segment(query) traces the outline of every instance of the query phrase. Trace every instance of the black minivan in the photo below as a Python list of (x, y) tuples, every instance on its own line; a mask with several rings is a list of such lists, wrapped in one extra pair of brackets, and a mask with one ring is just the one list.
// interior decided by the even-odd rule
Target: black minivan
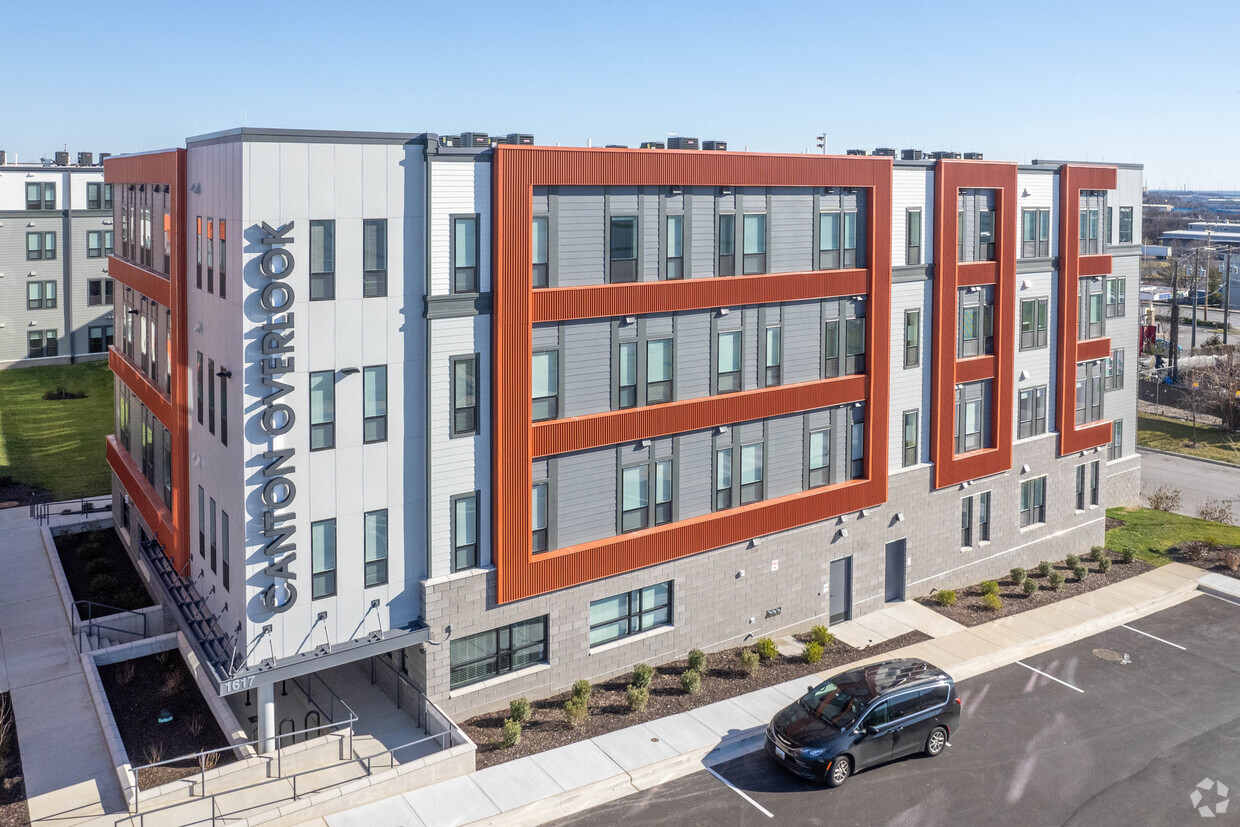
[(919, 752), (934, 757), (942, 752), (960, 720), (961, 706), (951, 676), (928, 663), (914, 659), (898, 659), (863, 666), (843, 673), (810, 688), (807, 694), (777, 714), (766, 729), (765, 751), (791, 773), (835, 787), (844, 783), (853, 772)]

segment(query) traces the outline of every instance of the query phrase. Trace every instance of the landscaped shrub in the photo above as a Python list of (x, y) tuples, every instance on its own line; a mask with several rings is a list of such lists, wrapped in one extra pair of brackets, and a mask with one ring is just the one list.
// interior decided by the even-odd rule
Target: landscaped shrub
[(592, 693), (592, 686), (588, 680), (582, 679), (575, 682), (572, 686), (572, 697), (575, 699), (579, 698), (587, 704)]
[(641, 663), (634, 668), (632, 685), (639, 688), (647, 688), (651, 685), (655, 672), (654, 668), (647, 664)]
[(523, 724), (529, 720), (532, 713), (532, 709), (530, 701), (524, 697), (513, 699), (510, 703), (510, 719), (519, 724)]
[(741, 652), (742, 667), (747, 676), (752, 676), (757, 672), (761, 659), (758, 653), (750, 649), (746, 649)]
[(757, 640), (755, 645), (758, 655), (764, 660), (776, 658), (779, 654), (777, 645), (769, 638), (764, 637)]
[(642, 711), (647, 705), (649, 698), (649, 692), (648, 688), (631, 685), (626, 688), (626, 698), (629, 711), (634, 713)]
[(93, 541), (88, 541), (81, 544), (77, 551), (78, 558), (84, 562), (104, 557), (106, 553), (101, 544)]
[(1000, 588), (998, 582), (993, 580), (988, 580), (981, 583), (981, 591), (983, 595), (999, 594)]
[(522, 732), (522, 724), (512, 718), (508, 718), (503, 721), (500, 743), (501, 748), (507, 749), (515, 746), (520, 743)]
[(1136, 558), (1135, 550), (1130, 547), (1124, 547), (1121, 553), (1121, 561), (1126, 564), (1131, 564)]
[(688, 694), (694, 694), (699, 691), (701, 684), (701, 673), (695, 670), (689, 669), (682, 673), (680, 681), (682, 690)]
[(1064, 583), (1064, 575), (1058, 571), (1052, 571), (1048, 578), (1048, 585), (1056, 591), (1062, 590)]
[(1204, 541), (1210, 550), (1219, 549), (1223, 545), (1215, 535), (1208, 535)]
[(585, 721), (588, 716), (588, 705), (584, 698), (576, 697), (572, 697), (565, 703), (564, 708), (565, 717), (567, 722), (570, 726), (575, 728), (581, 725)]
[(1203, 560), (1208, 547), (1207, 542), (1193, 540), (1181, 543), (1179, 549), (1182, 556), (1186, 559), (1192, 562), (1199, 562)]
[(817, 663), (823, 658), (823, 646), (815, 641), (811, 641), (804, 646), (802, 656), (806, 663), (812, 664)]
[(1240, 570), (1240, 552), (1234, 551), (1225, 552), (1223, 559), (1223, 563), (1226, 568), (1233, 572)]
[(1040, 575), (1047, 578), (1053, 570), (1053, 567), (1051, 563), (1047, 561), (1041, 561), (1037, 568)]
[(1080, 556), (1073, 554), (1068, 554), (1065, 559), (1065, 564), (1071, 569), (1075, 569), (1080, 563)]
[(941, 590), (935, 593), (935, 599), (938, 604), (945, 607), (954, 605), (957, 601), (957, 593), (953, 590)]
[(1022, 588), (1025, 596), (1030, 597), (1037, 593), (1039, 589), (1039, 584), (1031, 578), (1025, 579), (1022, 584)]
[(835, 637), (826, 626), (816, 625), (811, 630), (811, 637), (812, 641), (817, 643), (824, 648), (831, 645), (835, 642)]
[(1232, 506), (1228, 501), (1217, 499), (1208, 499), (1197, 507), (1196, 516), (1200, 519), (1220, 523), (1232, 523)]
[(984, 594), (981, 599), (983, 606), (992, 611), (996, 611), (1002, 608), (1002, 601), (998, 594)]
[(1073, 574), (1078, 582), (1082, 582), (1088, 574), (1088, 568), (1082, 564), (1078, 563), (1073, 568)]
[(110, 598), (116, 591), (119, 586), (117, 578), (111, 574), (106, 572), (97, 574), (90, 580), (89, 589), (94, 598), (98, 599), (98, 602), (109, 602), (106, 598)]
[(112, 572), (112, 566), (110, 561), (105, 557), (102, 557), (89, 560), (85, 565), (84, 569), (88, 574), (93, 576), (99, 574)]
[(1105, 550), (1102, 546), (1092, 546), (1089, 555), (1090, 560), (1097, 563), (1106, 557)]
[(1111, 569), (1112, 563), (1111, 558), (1105, 557), (1098, 562), (1099, 572), (1105, 574)]
[(705, 652), (697, 648), (693, 648), (688, 654), (688, 668), (694, 671), (701, 672), (705, 666), (707, 657)]
[(1016, 567), (1010, 570), (1010, 575), (1011, 579), (1015, 585), (1019, 586), (1024, 583), (1027, 577), (1027, 572), (1024, 568)]
[(1174, 511), (1180, 508), (1182, 501), (1182, 492), (1178, 489), (1168, 485), (1164, 485), (1145, 495), (1150, 508), (1162, 511)]

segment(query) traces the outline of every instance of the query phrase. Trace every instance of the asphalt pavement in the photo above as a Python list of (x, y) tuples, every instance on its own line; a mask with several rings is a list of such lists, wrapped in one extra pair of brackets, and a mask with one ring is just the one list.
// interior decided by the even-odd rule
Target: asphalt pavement
[(1181, 506), (1177, 513), (1195, 517), (1198, 506), (1209, 499), (1223, 500), (1231, 503), (1234, 517), (1240, 518), (1240, 466), (1229, 467), (1186, 457), (1141, 451), (1141, 492), (1146, 493), (1165, 485), (1180, 489), (1183, 495)]
[(1208, 807), (1212, 824), (1240, 823), (1240, 711), (1235, 688), (1240, 677), (1240, 605), (1203, 594), (1164, 611), (959, 683), (963, 703), (962, 722), (940, 758), (909, 758), (861, 772), (835, 791), (792, 777), (760, 751), (556, 822), (560, 825), (769, 825), (775, 823), (818, 825), (948, 825), (995, 823), (1074, 825), (1200, 824)]

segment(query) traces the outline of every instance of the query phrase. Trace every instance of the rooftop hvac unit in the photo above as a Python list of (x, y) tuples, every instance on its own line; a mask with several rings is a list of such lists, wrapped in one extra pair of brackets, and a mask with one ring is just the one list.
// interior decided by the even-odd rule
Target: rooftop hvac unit
[(531, 134), (515, 133), (509, 133), (507, 136), (507, 143), (515, 145), (534, 145), (534, 138)]
[(7, 156), (6, 151), (0, 149), (0, 165), (3, 165), (7, 163)]
[(698, 138), (690, 137), (673, 136), (668, 139), (667, 144), (668, 149), (697, 150), (700, 148)]
[(866, 150), (862, 149), (848, 149), (846, 152), (847, 155), (852, 156), (865, 156), (868, 154)]
[(65, 166), (69, 165), (69, 153), (66, 151), (56, 151), (54, 157), (54, 163), (58, 166)]
[(952, 151), (936, 151), (931, 153), (931, 157), (937, 160), (948, 159), (961, 159), (961, 153)]
[(627, 145), (611, 144), (607, 144), (604, 148), (627, 148)]
[(964, 159), (973, 160), (983, 160), (983, 153), (979, 152), (965, 152), (963, 155)]
[(461, 137), (456, 135), (442, 135), (439, 139), (440, 145), (444, 147), (455, 147), (462, 146), (463, 144)]
[(897, 153), (897, 149), (881, 147), (875, 149), (873, 153), (874, 156), (896, 157)]
[(487, 133), (466, 132), (461, 135), (462, 144), (459, 145), (469, 148), (489, 148), (491, 144)]
[(89, 152), (78, 152), (77, 162), (78, 166), (93, 166), (93, 154)]
[(108, 158), (112, 157), (112, 153), (100, 152), (99, 155), (99, 164), (102, 165), (104, 161)]
[(640, 144), (640, 149), (664, 149), (665, 146), (664, 142), (652, 141), (647, 141)]
[(709, 151), (727, 151), (727, 144), (725, 141), (711, 140), (703, 142), (702, 149)]
[(923, 159), (923, 153), (921, 150), (913, 149), (905, 149), (901, 151), (901, 159), (907, 161), (915, 161)]

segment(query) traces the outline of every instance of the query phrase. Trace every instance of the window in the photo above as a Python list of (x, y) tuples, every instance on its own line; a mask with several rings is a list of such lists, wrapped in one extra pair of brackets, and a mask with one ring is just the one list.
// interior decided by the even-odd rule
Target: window
[(56, 330), (46, 330), (42, 331), (28, 331), (28, 358), (54, 357), (58, 355), (58, 339)]
[(1108, 450), (1108, 460), (1116, 460), (1122, 458), (1123, 448), (1123, 419), (1115, 419), (1112, 424), (1112, 438)]
[(230, 523), (228, 514), (221, 509), (221, 536), (222, 542), (221, 565), (221, 579), (222, 585), (225, 591), (229, 590), (230, 586), (230, 548), (229, 531)]
[(618, 346), (618, 407), (623, 409), (637, 406), (637, 342), (621, 342)]
[(545, 482), (539, 482), (532, 485), (532, 553), (546, 552), (548, 546), (549, 483)]
[(655, 492), (654, 523), (658, 525), (671, 522), (673, 515), (674, 485), (673, 472), (674, 474), (673, 463), (671, 459), (655, 461)]
[(31, 310), (44, 309), (52, 309), (57, 306), (56, 287), (56, 281), (44, 281), (40, 282), (27, 282), (27, 308)]
[(222, 444), (227, 446), (228, 442), (228, 401), (227, 382), (228, 376), (219, 376), (220, 416), (220, 436)]
[(363, 297), (381, 297), (387, 295), (387, 219), (365, 219), (363, 223)]
[(956, 391), (956, 434), (955, 453), (959, 454), (990, 447), (988, 400), (989, 394), (988, 380), (960, 385)]
[(735, 276), (735, 241), (736, 231), (735, 214), (728, 213), (718, 215), (718, 276)]
[(864, 408), (857, 407), (852, 410), (852, 421), (849, 433), (849, 479), (861, 479), (864, 475)]
[(906, 209), (906, 265), (921, 265), (921, 209)]
[(213, 359), (209, 359), (207, 373), (206, 377), (208, 385), (208, 411), (207, 420), (209, 433), (215, 434), (216, 390), (215, 363)]
[(478, 226), (478, 216), (458, 216), (452, 218), (452, 293), (477, 293), (479, 289), (478, 264), (479, 249)]
[(1020, 524), (1021, 528), (1044, 523), (1046, 515), (1045, 508), (1046, 482), (1047, 478), (1044, 476), (1034, 479), (1023, 481), (1021, 485), (1021, 503)]
[(1085, 510), (1086, 498), (1086, 465), (1082, 464), (1075, 467), (1075, 510), (1080, 511)]
[(1106, 241), (1108, 245), (1113, 243), (1113, 208), (1109, 205), (1106, 209)]
[(716, 385), (717, 393), (726, 393), (742, 390), (742, 331), (719, 331), (716, 337)]
[(310, 221), (310, 301), (334, 299), (334, 250), (335, 224), (334, 220)]
[(717, 448), (715, 456), (715, 487), (714, 510), (726, 510), (732, 506), (732, 448)]
[(763, 443), (757, 443), (741, 446), (741, 490), (740, 499), (742, 505), (758, 501), (764, 498), (764, 482)]
[(978, 214), (978, 261), (993, 261), (995, 257), (994, 220), (995, 214), (993, 210), (982, 209)]
[(330, 519), (311, 523), (312, 581), (312, 600), (336, 595), (336, 519)]
[(961, 530), (960, 545), (963, 547), (971, 547), (973, 543), (972, 539), (973, 497), (966, 497), (961, 500)]
[[(197, 289), (203, 289), (202, 268), (203, 261), (202, 250), (202, 216), (196, 216), (196, 285)], [(128, 226), (126, 226), (122, 231), (123, 240), (127, 245), (129, 242)], [(123, 214), (127, 219), (128, 211), (127, 210)]]
[(109, 278), (103, 279), (94, 279), (88, 280), (88, 306), (105, 305), (114, 305), (114, 284), (113, 280)]
[(660, 404), (672, 401), (673, 340), (668, 338), (649, 340), (647, 344), (646, 387), (646, 404)]
[(993, 286), (960, 288), (959, 293), (958, 352), (960, 358), (964, 358), (993, 353)]
[(1089, 466), (1089, 501), (1091, 506), (1098, 506), (1100, 502), (1100, 461), (1094, 460)]
[(1113, 349), (1109, 358), (1105, 361), (1104, 372), (1104, 390), (1112, 390), (1124, 388), (1124, 349)]
[(454, 689), (502, 674), (510, 673), (547, 660), (546, 642), (547, 634), (547, 617), (543, 616), (474, 635), (450, 641), (450, 688)]
[(1119, 244), (1129, 244), (1133, 243), (1133, 207), (1119, 207)]
[(1018, 438), (1026, 438), (1046, 433), (1047, 424), (1047, 386), (1040, 386), (1021, 390), (1018, 397)]
[(1077, 364), (1076, 401), (1076, 424), (1082, 424), (1099, 421), (1103, 418), (1103, 395), (1104, 391), (1103, 360)]
[(743, 243), (744, 247), (743, 268), (743, 274), (761, 274), (767, 271), (766, 260), (767, 234), (767, 216), (763, 214), (745, 214), (743, 218)]
[(1081, 255), (1098, 253), (1099, 226), (1099, 210), (1095, 208), (1079, 209), (1079, 251)]
[(464, 495), (456, 496), (451, 499), (452, 522), (451, 531), (453, 553), (451, 566), (453, 572), (476, 568), (479, 563), (477, 492)]
[(1050, 209), (1027, 209), (1022, 211), (1022, 250), (1021, 254), (1023, 258), (1048, 257), (1050, 253), (1049, 246)]
[(217, 572), (218, 558), (217, 513), (217, 506), (214, 498), (210, 498), (209, 516), (210, 536), (210, 553), (209, 557), (210, 563), (210, 567), (213, 573)]
[(807, 487), (812, 488), (827, 485), (830, 481), (831, 430), (827, 428), (809, 432), (807, 465), (808, 471)]
[[(206, 239), (206, 257), (207, 271), (206, 288), (208, 293), (213, 293), (214, 289), (214, 219), (208, 216), (206, 224), (207, 228)], [(149, 242), (144, 242), (144, 247), (149, 247)]]
[(845, 320), (845, 359), (844, 374), (849, 375), (865, 373), (865, 306), (863, 302), (852, 302), (852, 308), (849, 315)]
[(1126, 310), (1126, 280), (1122, 277), (1106, 279), (1105, 285), (1106, 307), (1105, 314), (1107, 318), (1124, 317)]
[(56, 183), (26, 183), (26, 210), (54, 210), (56, 198)]
[(363, 368), (363, 442), (368, 443), (387, 441), (387, 365), (367, 367)]
[(364, 587), (369, 587), (386, 584), (388, 580), (388, 511), (384, 509), (364, 513)]
[(478, 366), (478, 359), (476, 355), (452, 357), (450, 361), (452, 409), (450, 436), (455, 437), (472, 435), (478, 432), (477, 372)]
[(198, 525), (199, 529), (198, 533), (200, 557), (204, 559), (206, 555), (205, 528), (206, 521), (205, 498), (205, 493), (202, 487), (198, 485)]
[(111, 230), (105, 230), (103, 233), (103, 246), (104, 244), (103, 254), (105, 257), (113, 254), (114, 250), (114, 232)]
[(532, 410), (533, 422), (558, 418), (558, 351), (538, 351), (533, 353)]
[(671, 623), (671, 598), (672, 584), (670, 581), (592, 602), (589, 607), (590, 627), (590, 646), (596, 646)]
[(830, 212), (819, 214), (819, 259), (818, 270), (838, 269), (841, 265), (841, 247), (840, 212)]
[(1045, 298), (1021, 300), (1021, 322), (1020, 345), (1021, 350), (1046, 347), (1048, 342), (1049, 299)]
[(131, 426), (129, 397), (126, 391), (122, 391), (118, 397), (119, 402), (118, 407), (118, 433), (121, 442), (128, 451), (130, 448), (130, 434)]
[(102, 231), (87, 231), (87, 258), (98, 258), (102, 257)]
[(114, 338), (114, 330), (113, 325), (105, 325), (101, 326), (92, 326), (88, 328), (88, 349), (90, 353), (103, 353), (113, 344)]
[(964, 209), (958, 210), (957, 233), (957, 261), (961, 262), (965, 261), (965, 243), (964, 220)]
[(982, 492), (978, 497), (978, 538), (979, 542), (988, 542), (990, 539), (990, 506), (991, 492)]
[(1101, 279), (1088, 277), (1079, 280), (1078, 339), (1083, 340), (1097, 338), (1105, 335), (1104, 287)]
[(858, 253), (859, 245), (858, 212), (843, 212), (843, 268), (862, 267), (864, 263)]
[(143, 406), (142, 410), (141, 433), (141, 458), (143, 475), (151, 485), (155, 486), (155, 456), (154, 433), (154, 415)]
[(766, 328), (765, 332), (764, 379), (764, 387), (779, 386), (781, 377), (782, 347), (781, 327), (774, 326)]
[(334, 448), (334, 371), (310, 372), (310, 451)]
[(920, 320), (920, 310), (906, 310), (904, 318), (904, 365), (905, 369), (919, 366), (920, 356), (920, 337), (921, 333)]
[(684, 215), (667, 215), (666, 220), (666, 245), (665, 278), (669, 280), (684, 279), (684, 240), (683, 235)]
[(610, 220), (610, 258), (609, 283), (633, 282), (638, 280), (637, 259), (637, 216), (612, 216)]
[(545, 216), (538, 216), (533, 218), (532, 229), (532, 286), (536, 288), (549, 286), (549, 218)]
[(911, 410), (903, 412), (903, 427), (902, 431), (903, 437), (902, 467), (908, 467), (918, 464), (919, 410)]
[(646, 528), (648, 524), (648, 498), (649, 468), (645, 464), (622, 469), (622, 488), (620, 529), (622, 533)]
[[(227, 295), (226, 286), (227, 262), (226, 233), (226, 222), (223, 218), (219, 220), (219, 296), (224, 299)], [(165, 215), (165, 260), (164, 271), (168, 273), (169, 267), (168, 261), (170, 256), (170, 235), (167, 215)]]
[(26, 256), (27, 260), (56, 260), (56, 232), (26, 232), (27, 252)]
[(831, 378), (838, 377), (841, 371), (840, 360), (840, 323), (838, 319), (830, 319), (824, 322), (823, 345), (823, 378)]

